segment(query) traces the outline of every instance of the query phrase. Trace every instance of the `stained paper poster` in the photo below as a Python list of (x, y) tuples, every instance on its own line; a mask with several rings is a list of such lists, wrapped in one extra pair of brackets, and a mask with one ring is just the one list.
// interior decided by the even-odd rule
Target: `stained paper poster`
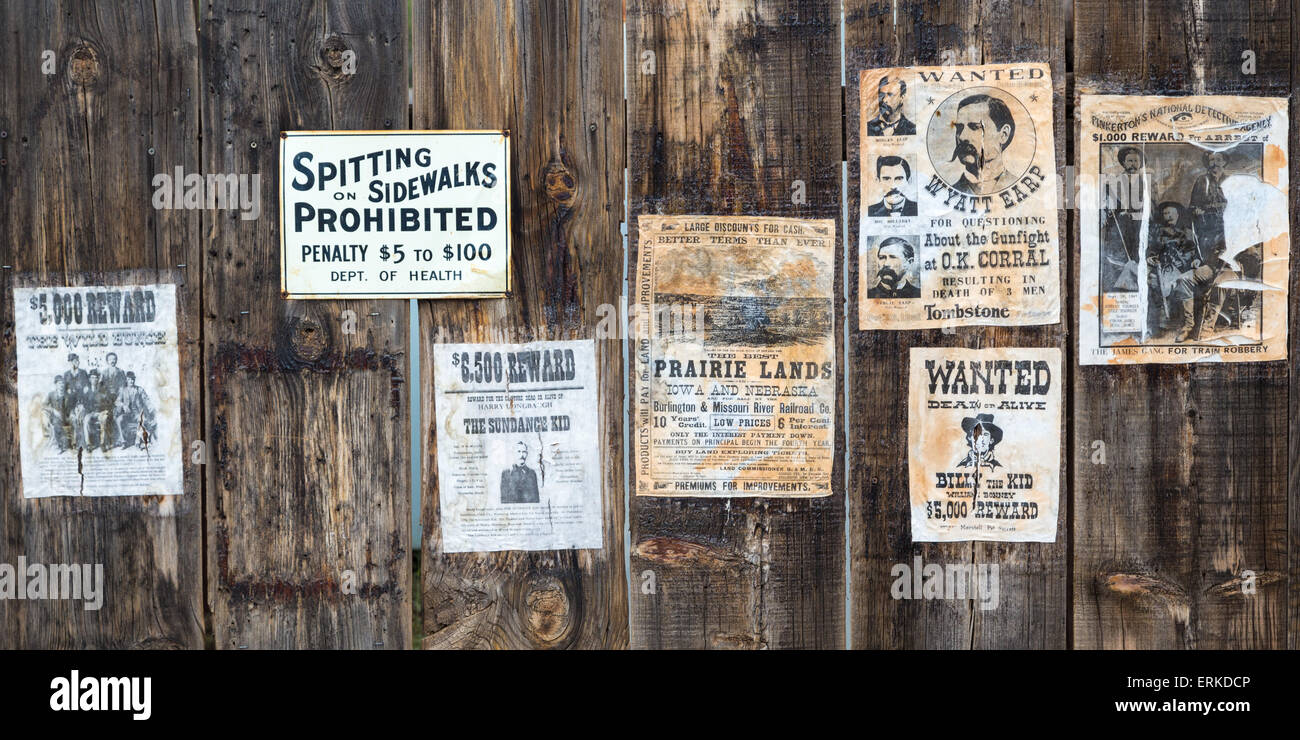
[(639, 218), (639, 246), (635, 305), (636, 419), (636, 489), (638, 495), (714, 497), (762, 496), (783, 497), (825, 496), (831, 494), (836, 371), (834, 329), (835, 228), (832, 220), (721, 216), (643, 216)]
[(955, 541), (978, 540), (1046, 542), (1055, 541), (1059, 493), (1061, 407), (1061, 354), (1057, 348), (1013, 349), (1001, 348), (977, 350), (947, 347), (910, 349), (908, 436), (912, 541)]
[(484, 552), (510, 550), (596, 549), (603, 546), (601, 482), (602, 470), (594, 349), (591, 339), (513, 344), (438, 344), (434, 351), (435, 403), (439, 501), (443, 552)]
[(1234, 96), (1081, 96), (1080, 196), (1081, 230), (1079, 349), (1081, 364), (1178, 363), (1204, 361), (1248, 362), (1286, 358), (1289, 245), (1288, 117), (1287, 99)]
[(179, 495), (183, 493), (176, 293), (173, 284), (15, 288), (15, 332), (17, 351), (20, 457), (24, 497), (77, 496)]
[(860, 108), (859, 329), (909, 329), (975, 325), (1036, 325), (1060, 321), (1058, 202), (1050, 66), (1045, 64), (1002, 64), (970, 66), (889, 68), (862, 70)]

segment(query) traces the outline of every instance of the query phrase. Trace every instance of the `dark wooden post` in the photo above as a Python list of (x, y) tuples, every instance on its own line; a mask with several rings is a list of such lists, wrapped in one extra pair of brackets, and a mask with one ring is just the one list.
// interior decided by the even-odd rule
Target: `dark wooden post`
[(408, 305), (406, 301), (285, 301), (279, 296), (278, 137), (282, 130), (403, 129), (408, 127), (406, 4), (397, 0), (362, 3), (269, 3), (259, 8), (218, 0), (201, 6), (204, 171), (261, 175), (261, 218), (249, 221), (230, 211), (204, 214), (203, 252), (208, 450), (208, 582), (216, 643), (219, 648), (406, 648), (411, 640), (409, 438), (407, 358)]
[[(841, 112), (838, 4), (826, 1), (764, 0), (716, 5), (672, 0), (636, 0), (628, 3), (627, 52), (630, 264), (636, 264), (636, 216), (640, 214), (739, 214), (837, 219), (841, 211)], [(631, 495), (631, 645), (640, 648), (840, 648), (845, 645), (843, 453), (835, 456), (835, 495), (816, 499), (652, 499)], [(843, 423), (842, 391), (837, 391), (835, 447), (842, 451)], [(836, 306), (842, 301), (841, 254), (837, 249)], [(842, 357), (843, 315), (836, 321), (837, 359)], [(836, 361), (839, 384), (853, 370)], [(637, 587), (649, 576), (656, 584), (652, 594)]]
[(193, 8), (187, 1), (124, 6), (6, 3), (0, 13), (4, 75), (0, 79), (0, 261), (0, 307), (4, 330), (0, 342), (4, 366), (0, 387), (0, 561), (16, 567), (18, 557), (41, 564), (101, 563), (104, 575), (102, 609), (89, 612), (73, 600), (0, 600), (0, 648), (200, 648), (203, 644), (201, 493), (202, 468), (185, 460), (182, 496), (24, 499), (19, 468), (13, 291), (13, 275), (21, 274), (26, 285), (82, 285), (176, 281), (184, 449), (201, 437), (202, 408), (199, 362), (200, 215), (197, 211), (153, 209), (154, 174), (198, 168), (198, 69)]
[[(1065, 648), (1067, 640), (1067, 502), (1064, 425), (1062, 432), (1062, 470), (1057, 542), (1053, 543), (911, 543), (908, 491), (907, 406), (908, 353), (911, 347), (940, 346), (991, 347), (1062, 347), (1063, 366), (1072, 365), (1074, 356), (1066, 351), (1065, 324), (1022, 327), (970, 327), (953, 330), (857, 331), (858, 260), (849, 258), (850, 377), (848, 386), (851, 513), (852, 644), (854, 648)], [(847, 76), (845, 101), (849, 178), (849, 248), (857, 253), (859, 208), (859, 72), (878, 67), (1032, 61), (1052, 64), (1057, 169), (1066, 165), (1063, 129), (1065, 22), (1062, 4), (1018, 0), (994, 4), (921, 2), (895, 4), (897, 9), (869, 0), (845, 1)], [(898, 563), (911, 564), (918, 554), (927, 563), (1000, 564), (1000, 607), (990, 611), (980, 611), (973, 602), (898, 600), (890, 598), (891, 568)], [(1070, 272), (1060, 270), (1062, 318), (1073, 310)], [(1060, 215), (1060, 260), (1069, 254), (1065, 214)]]
[[(1073, 638), (1077, 648), (1281, 648), (1287, 646), (1288, 561), (1287, 502), (1288, 362), (1230, 364), (1090, 366), (1076, 368), (1074, 395), (1074, 487)], [(1075, 94), (1225, 94), (1287, 96), (1292, 92), (1291, 4), (1287, 2), (1202, 3), (1177, 0), (1110, 1), (1078, 0), (1075, 5)], [(1239, 586), (1243, 569), (1256, 571), (1257, 594), (1247, 597)], [(1255, 74), (1243, 73), (1243, 51), (1254, 52)], [(1104, 444), (1104, 464), (1095, 460), (1096, 442)], [(1291, 146), (1294, 153), (1296, 114), (1291, 110)]]
[[(512, 295), (502, 300), (421, 301), (420, 315), (422, 371), (424, 647), (433, 648), (623, 648), (627, 646), (627, 590), (624, 563), (623, 390), (620, 333), (598, 337), (596, 329), (611, 308), (617, 318), (622, 285), (623, 255), (619, 226), (623, 211), (624, 150), (620, 16), (616, 2), (535, 3), (518, 0), (417, 0), (414, 6), (414, 127), (420, 129), (507, 129), (511, 133)], [(596, 357), (601, 448), (604, 546), (602, 550), (477, 553), (441, 553), (432, 350), (437, 342), (519, 342), (597, 337)]]

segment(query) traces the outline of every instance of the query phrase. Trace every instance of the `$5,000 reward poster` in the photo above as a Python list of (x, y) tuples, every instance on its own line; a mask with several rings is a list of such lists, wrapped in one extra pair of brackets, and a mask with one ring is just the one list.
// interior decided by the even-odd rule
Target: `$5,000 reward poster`
[(968, 66), (865, 69), (860, 75), (860, 154), (859, 329), (914, 329), (979, 325), (1050, 325), (1060, 321), (1058, 193), (1053, 124), (1051, 69), (1048, 64), (995, 64)]
[(835, 233), (833, 220), (720, 216), (640, 216), (635, 326), (636, 396), (636, 486), (638, 495), (714, 497), (752, 496), (799, 497), (830, 495), (836, 394), (833, 290)]
[(1056, 535), (1059, 488), (1061, 409), (1061, 354), (1057, 348), (977, 350), (946, 348), (911, 348), (910, 359), (908, 437), (912, 541), (961, 541), (974, 540), (1054, 542)]
[(451, 298), (503, 296), (510, 288), (509, 136), (501, 131), (284, 132), (281, 139), (280, 188), (282, 287), (289, 298)]
[(1288, 99), (1235, 96), (1197, 96), (1183, 97), (1082, 95), (1081, 100), (1080, 191), (1081, 235), (1079, 343), (1080, 364), (1181, 363), (1203, 361), (1238, 362), (1285, 359), (1287, 351), (1287, 294), (1289, 258)]
[(17, 345), (19, 432), (24, 497), (75, 496), (179, 495), (183, 493), (176, 293), (174, 284), (155, 285), (15, 288), (15, 332)]
[(435, 346), (435, 401), (439, 501), (443, 552), (485, 552), (509, 550), (601, 549), (602, 545), (601, 454), (594, 344), (590, 339), (512, 344), (442, 344)]

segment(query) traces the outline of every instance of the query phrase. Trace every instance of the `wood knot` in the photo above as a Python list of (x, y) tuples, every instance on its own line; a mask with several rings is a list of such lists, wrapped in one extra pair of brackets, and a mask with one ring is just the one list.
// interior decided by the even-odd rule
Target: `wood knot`
[(546, 194), (551, 200), (564, 206), (570, 206), (576, 194), (576, 176), (559, 158), (553, 160), (548, 164), (544, 173), (544, 185)]
[(342, 37), (337, 34), (332, 34), (322, 42), (319, 54), (324, 66), (318, 69), (322, 74), (337, 81), (349, 77), (355, 70), (355, 53), (350, 50)]
[(71, 54), (68, 71), (70, 79), (75, 83), (82, 86), (90, 85), (98, 79), (100, 72), (100, 67), (97, 53), (92, 47), (83, 44), (77, 47)]
[(525, 625), (532, 640), (540, 645), (554, 643), (563, 638), (569, 631), (571, 626), (569, 598), (564, 588), (558, 581), (549, 580), (535, 584), (527, 591), (524, 601), (526, 606)]
[(296, 361), (306, 363), (316, 362), (324, 356), (330, 344), (328, 333), (320, 323), (309, 317), (294, 317), (289, 320), (288, 342), (289, 350)]

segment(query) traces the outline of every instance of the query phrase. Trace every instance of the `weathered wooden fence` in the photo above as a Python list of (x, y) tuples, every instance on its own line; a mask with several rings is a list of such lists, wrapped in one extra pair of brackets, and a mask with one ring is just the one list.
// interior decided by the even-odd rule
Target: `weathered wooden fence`
[[(1080, 367), (1076, 361), (1078, 219), (1062, 196), (1062, 324), (1041, 327), (857, 332), (858, 72), (871, 67), (1033, 61), (1051, 63), (1058, 166), (1068, 190), (1077, 130), (1071, 115), (1081, 92), (1291, 94), (1299, 75), (1300, 10), (1285, 0), (1206, 4), (1187, 0), (996, 0), (481, 0), (94, 3), (6, 2), (0, 10), (0, 309), (4, 374), (0, 375), (0, 562), (104, 562), (107, 598), (99, 613), (68, 601), (0, 601), (0, 647), (406, 648), (413, 642), (428, 648), (975, 648), (1294, 647), (1300, 643), (1296, 489), (1300, 484), (1300, 387), (1286, 362), (1235, 365)], [(627, 499), (624, 337), (597, 338), (606, 547), (598, 551), (441, 553), (431, 363), (434, 342), (594, 338), (602, 309), (623, 303), (641, 214), (713, 213), (837, 218), (847, 249), (836, 255), (838, 375), (834, 496), (820, 499)], [(418, 348), (409, 346), (406, 301), (288, 301), (279, 296), (278, 137), (282, 130), (510, 129), (515, 291), (506, 299), (421, 302)], [(23, 499), (18, 458), (13, 287), (141, 280), (177, 282), (186, 467), (183, 496)], [(921, 346), (1060, 347), (1071, 384), (1063, 426), (1060, 524), (1056, 543), (911, 543), (908, 523), (905, 383), (908, 349)], [(920, 555), (929, 563), (1001, 563), (1001, 607), (985, 612), (966, 602), (891, 599), (891, 567)], [(174, 171), (259, 175), (262, 215), (152, 207), (153, 176)], [(423, 553), (419, 585), (411, 572), (409, 393), (420, 393)], [(1244, 569), (1257, 572), (1257, 594), (1233, 587)], [(411, 352), (420, 352), (423, 377), (410, 377)]]

